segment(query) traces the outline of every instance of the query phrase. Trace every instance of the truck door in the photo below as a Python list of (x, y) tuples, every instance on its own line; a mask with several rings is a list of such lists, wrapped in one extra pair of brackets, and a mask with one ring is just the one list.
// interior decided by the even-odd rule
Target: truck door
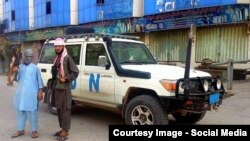
[(109, 68), (101, 67), (103, 66), (98, 66), (98, 60), (99, 56), (106, 56), (107, 60), (109, 64), (111, 63), (106, 49), (104, 44), (102, 43), (86, 43), (85, 47), (86, 47), (83, 52), (83, 57), (85, 57), (83, 60), (80, 70), (84, 72), (83, 73), (81, 80), (81, 96), (85, 99), (94, 100), (100, 102), (113, 103), (114, 101), (114, 69), (112, 65), (111, 64)]

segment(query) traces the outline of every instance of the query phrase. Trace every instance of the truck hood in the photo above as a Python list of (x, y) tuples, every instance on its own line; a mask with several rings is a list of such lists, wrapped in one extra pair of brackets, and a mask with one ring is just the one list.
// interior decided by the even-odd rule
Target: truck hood
[[(177, 66), (162, 65), (158, 64), (152, 64), (148, 65), (122, 65), (123, 70), (124, 69), (127, 69), (139, 71), (150, 72), (151, 74), (151, 78), (154, 79), (161, 79), (176, 80), (184, 77), (185, 68), (184, 68)], [(211, 76), (209, 73), (196, 70), (192, 69), (190, 71), (190, 78), (195, 77), (202, 77)]]

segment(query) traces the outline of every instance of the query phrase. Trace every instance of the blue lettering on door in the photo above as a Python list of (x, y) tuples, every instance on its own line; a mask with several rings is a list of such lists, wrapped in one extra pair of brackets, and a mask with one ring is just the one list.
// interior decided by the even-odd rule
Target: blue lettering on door
[(97, 92), (99, 92), (99, 86), (100, 74), (97, 74), (96, 79), (94, 75), (94, 74), (91, 73), (90, 75), (89, 82), (89, 91), (91, 91), (92, 93), (93, 89), (93, 85), (95, 90)]

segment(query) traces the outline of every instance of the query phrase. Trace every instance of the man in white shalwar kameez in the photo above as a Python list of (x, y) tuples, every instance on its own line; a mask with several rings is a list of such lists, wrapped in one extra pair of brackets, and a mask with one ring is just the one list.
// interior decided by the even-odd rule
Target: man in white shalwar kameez
[(40, 72), (39, 68), (34, 64), (32, 62), (34, 56), (33, 53), (32, 49), (27, 49), (24, 54), (24, 56), (23, 63), (19, 65), (19, 69), (14, 71), (18, 71), (18, 75), (19, 81), (17, 89), (14, 98), (14, 105), (16, 109), (17, 113), (17, 132), (10, 137), (14, 138), (24, 134), (24, 132), (26, 120), (27, 118), (29, 122), (31, 127), (32, 132), (31, 137), (33, 138), (37, 138), (38, 136), (38, 107), (39, 103), (43, 98), (42, 87), (43, 89), (43, 83)]

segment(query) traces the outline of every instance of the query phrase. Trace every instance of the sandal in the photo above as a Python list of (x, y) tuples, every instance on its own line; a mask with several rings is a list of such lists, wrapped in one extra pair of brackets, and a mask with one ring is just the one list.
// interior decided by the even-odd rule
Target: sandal
[(56, 139), (56, 141), (64, 141), (68, 139), (68, 137), (66, 136), (58, 136)]
[(34, 138), (38, 138), (39, 135), (37, 131), (32, 131), (31, 137)]
[(24, 130), (20, 131), (18, 131), (11, 136), (11, 138), (14, 138), (24, 135), (25, 131), (24, 133)]
[(59, 136), (62, 130), (58, 131), (57, 132), (52, 135), (54, 136)]
[[(59, 131), (53, 134), (53, 136), (60, 136), (60, 135), (62, 131), (62, 130)], [(67, 130), (66, 132), (66, 136), (70, 135), (69, 134)]]
[(13, 86), (14, 85), (13, 82), (8, 82), (7, 85), (9, 86)]

